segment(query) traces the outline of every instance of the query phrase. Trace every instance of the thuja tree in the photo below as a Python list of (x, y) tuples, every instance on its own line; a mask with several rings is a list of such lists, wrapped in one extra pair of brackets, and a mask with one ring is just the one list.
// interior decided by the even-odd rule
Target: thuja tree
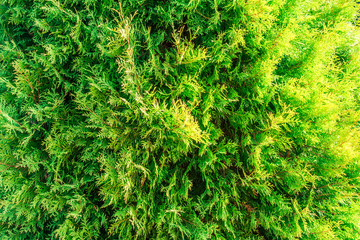
[(360, 32), (357, 26), (358, 4), (351, 0), (122, 0), (0, 0), (0, 239), (359, 239), (360, 233), (360, 97)]

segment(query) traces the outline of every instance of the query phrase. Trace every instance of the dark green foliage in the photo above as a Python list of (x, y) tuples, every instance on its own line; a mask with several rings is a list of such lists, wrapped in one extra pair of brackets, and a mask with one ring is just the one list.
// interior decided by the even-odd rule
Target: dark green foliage
[(360, 239), (360, 96), (360, 33), (357, 23), (359, 7), (354, 0), (125, 0), (118, 2), (109, 0), (0, 0), (0, 239), (332, 239)]

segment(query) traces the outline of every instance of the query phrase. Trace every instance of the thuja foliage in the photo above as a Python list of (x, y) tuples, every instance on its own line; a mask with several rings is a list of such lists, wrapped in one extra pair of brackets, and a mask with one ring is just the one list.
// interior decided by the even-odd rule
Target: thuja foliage
[(0, 239), (360, 239), (360, 94), (360, 33), (357, 23), (359, 8), (354, 0), (125, 0), (119, 2), (111, 0), (0, 0)]

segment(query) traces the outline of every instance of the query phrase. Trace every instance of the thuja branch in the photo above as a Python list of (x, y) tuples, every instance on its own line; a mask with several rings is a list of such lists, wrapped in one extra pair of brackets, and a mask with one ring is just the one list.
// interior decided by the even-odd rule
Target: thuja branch
[(11, 165), (1, 162), (0, 161), (0, 165), (2, 165), (6, 166), (10, 168), (10, 167), (13, 168), (19, 168), (16, 166)]
[(85, 108), (97, 117), (106, 125), (110, 127), (114, 127), (108, 123), (98, 115), (92, 110), (88, 107), (85, 105), (84, 106)]
[(35, 96), (35, 91), (33, 85), (32, 86), (31, 82), (26, 74), (25, 75), (25, 79), (29, 86), (30, 86), (34, 102), (37, 103), (38, 103)]
[(359, 179), (360, 177), (353, 177), (355, 178), (350, 178), (340, 182), (332, 183), (327, 184), (317, 188), (318, 189), (320, 189), (335, 185), (340, 185), (344, 183), (349, 182), (351, 180)]
[[(113, 9), (115, 11), (120, 15), (124, 28), (125, 32), (126, 39), (128, 46), (126, 50), (127, 56), (132, 69), (131, 73), (135, 76), (136, 80), (135, 82), (139, 93), (143, 98), (143, 93), (142, 88), (140, 84), (140, 79), (138, 75), (135, 67), (134, 58), (134, 49), (131, 45), (130, 34), (130, 24), (132, 21), (137, 12), (137, 11), (132, 15), (131, 15), (130, 19), (124, 17), (124, 15), (122, 5), (120, 1), (119, 3), (120, 11)], [(123, 67), (126, 69), (124, 65)]]
[(12, 118), (6, 114), (4, 114), (0, 109), (0, 114), (2, 115), (6, 118), (11, 120), (15, 122), (22, 127), (23, 127), (23, 124)]

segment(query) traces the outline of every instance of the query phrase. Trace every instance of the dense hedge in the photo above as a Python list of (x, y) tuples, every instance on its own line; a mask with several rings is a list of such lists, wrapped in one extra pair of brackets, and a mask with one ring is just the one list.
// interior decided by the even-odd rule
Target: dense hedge
[(360, 32), (357, 26), (358, 7), (354, 0), (125, 0), (119, 2), (111, 0), (0, 0), (0, 239), (275, 239), (360, 239), (360, 45)]

